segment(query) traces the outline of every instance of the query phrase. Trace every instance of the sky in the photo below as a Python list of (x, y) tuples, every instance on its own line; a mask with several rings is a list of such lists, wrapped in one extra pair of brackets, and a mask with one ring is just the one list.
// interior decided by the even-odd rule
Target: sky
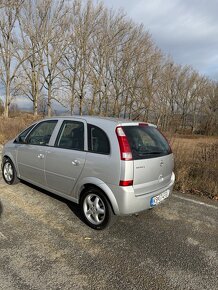
[(184, 65), (190, 65), (202, 75), (204, 75), (218, 82), (218, 0), (102, 0), (108, 8), (121, 9), (137, 24), (143, 23), (145, 30), (151, 34), (154, 41), (157, 45), (166, 55), (170, 55), (176, 63)]

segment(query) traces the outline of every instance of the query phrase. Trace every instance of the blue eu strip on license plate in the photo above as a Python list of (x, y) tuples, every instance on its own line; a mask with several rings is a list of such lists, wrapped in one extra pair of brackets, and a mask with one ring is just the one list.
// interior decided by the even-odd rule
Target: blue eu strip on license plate
[(150, 206), (155, 206), (157, 205), (169, 196), (170, 191), (168, 190), (158, 195), (151, 198), (150, 202)]

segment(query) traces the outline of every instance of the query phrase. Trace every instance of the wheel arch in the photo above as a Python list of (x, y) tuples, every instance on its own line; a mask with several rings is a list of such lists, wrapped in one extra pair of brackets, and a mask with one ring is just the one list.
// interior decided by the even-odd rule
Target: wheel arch
[(102, 192), (105, 196), (110, 204), (113, 211), (115, 215), (118, 215), (119, 213), (119, 208), (115, 197), (108, 185), (96, 178), (91, 178), (91, 180), (87, 180), (79, 187), (78, 192), (78, 198), (79, 204), (86, 189), (87, 190), (89, 188), (96, 188), (102, 191)]
[(9, 152), (5, 152), (5, 153), (2, 157), (2, 166), (3, 168), (3, 163), (5, 159), (10, 159), (12, 162), (14, 166), (17, 173), (18, 174), (19, 174), (16, 162), (15, 161), (14, 156)]
[[(16, 164), (15, 164), (13, 156), (11, 159), (11, 155), (5, 154), (4, 154), (2, 158), (2, 174), (3, 178), (7, 184), (12, 185), (17, 184), (19, 182), (19, 178), (17, 174)], [(9, 174), (9, 169), (7, 168), (5, 172), (4, 168), (6, 167), (4, 167), (7, 163), (11, 164), (12, 171)]]

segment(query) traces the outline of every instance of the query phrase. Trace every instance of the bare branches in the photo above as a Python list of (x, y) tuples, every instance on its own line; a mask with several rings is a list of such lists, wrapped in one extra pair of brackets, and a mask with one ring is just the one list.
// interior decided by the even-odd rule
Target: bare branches
[(51, 116), (54, 102), (62, 105), (72, 114), (96, 114), (144, 120), (154, 122), (166, 130), (172, 129), (175, 131), (190, 128), (193, 132), (202, 127), (209, 132), (209, 126), (217, 127), (217, 85), (199, 74), (189, 66), (181, 66), (174, 63), (172, 59), (165, 57), (152, 41), (152, 36), (146, 31), (142, 25), (137, 25), (128, 19), (122, 11), (109, 10), (101, 3), (94, 5), (92, 1), (42, 0), (33, 0), (5, 1), (1, 0), (0, 5), (0, 75), (1, 83), (5, 89), (5, 116), (7, 116), (11, 101), (17, 95), (25, 97), (32, 101), (34, 114), (38, 114), (38, 105), (44, 113), (46, 111)]
[(1, 79), (5, 86), (5, 108), (4, 113), (6, 117), (8, 117), (9, 107), (12, 99), (11, 92), (11, 86), (13, 85), (13, 81), (18, 70), (21, 64), (21, 63), (14, 58), (15, 45), (14, 44), (14, 31), (22, 1), (1, 1), (0, 12), (0, 51), (1, 73)]

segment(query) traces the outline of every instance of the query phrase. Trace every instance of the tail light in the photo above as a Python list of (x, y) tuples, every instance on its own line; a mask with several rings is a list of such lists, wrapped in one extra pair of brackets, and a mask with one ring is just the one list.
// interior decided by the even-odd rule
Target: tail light
[(120, 150), (120, 154), (121, 160), (127, 161), (132, 160), (132, 154), (130, 146), (127, 138), (121, 126), (116, 128), (116, 132), (119, 144)]
[[(120, 150), (120, 156), (121, 160), (128, 161), (132, 160), (132, 154), (131, 150), (127, 137), (124, 132), (122, 127), (121, 126), (116, 128), (116, 134), (118, 139)], [(120, 180), (119, 185), (120, 186), (132, 186), (133, 184), (133, 180)]]
[(133, 184), (133, 180), (120, 180), (119, 185), (120, 186), (132, 186)]

